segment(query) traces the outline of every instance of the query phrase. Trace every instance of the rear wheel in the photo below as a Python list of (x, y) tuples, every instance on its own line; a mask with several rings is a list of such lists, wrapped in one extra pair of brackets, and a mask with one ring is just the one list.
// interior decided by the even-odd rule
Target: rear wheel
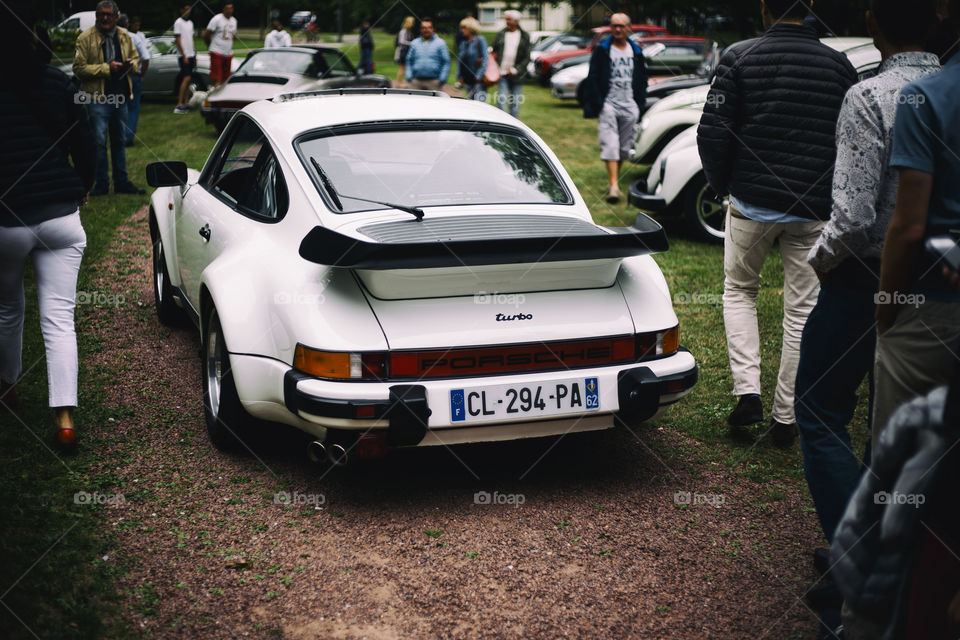
[(243, 407), (238, 396), (229, 359), (229, 354), (222, 331), (217, 311), (212, 305), (203, 326), (202, 363), (201, 370), (205, 416), (209, 439), (219, 450), (231, 450), (236, 448), (249, 428), (252, 419)]
[(690, 234), (698, 240), (715, 244), (723, 243), (726, 218), (726, 206), (725, 199), (717, 194), (710, 186), (703, 173), (699, 173), (691, 179), (684, 191), (682, 200), (683, 212)]
[(182, 312), (173, 299), (173, 289), (171, 285), (166, 263), (166, 257), (162, 240), (156, 226), (155, 222), (151, 220), (151, 234), (153, 242), (153, 277), (155, 304), (156, 313), (161, 323), (168, 326), (178, 324), (182, 317)]

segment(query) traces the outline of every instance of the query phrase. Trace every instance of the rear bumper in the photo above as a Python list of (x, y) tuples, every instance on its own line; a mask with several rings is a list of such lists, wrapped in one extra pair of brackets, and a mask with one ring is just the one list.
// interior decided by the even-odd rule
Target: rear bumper
[(640, 179), (631, 184), (628, 194), (628, 202), (632, 205), (643, 210), (658, 213), (663, 211), (667, 208), (667, 204), (664, 198), (658, 195), (651, 194), (647, 192), (647, 184), (645, 179)]
[[(682, 350), (676, 354), (659, 360), (626, 366), (558, 372), (553, 377), (583, 376), (598, 378), (602, 390), (601, 410), (487, 423), (453, 422), (450, 417), (450, 389), (475, 386), (480, 382), (496, 384), (518, 376), (506, 376), (483, 378), (430, 380), (420, 384), (356, 383), (334, 383), (317, 379), (292, 369), (285, 372), (283, 387), (284, 404), (290, 412), (302, 419), (334, 429), (385, 434), (389, 446), (410, 446), (507, 439), (608, 428), (613, 425), (613, 414), (634, 423), (652, 418), (660, 409), (677, 401), (688, 394), (698, 380), (698, 368), (689, 352)], [(514, 384), (549, 383), (551, 376), (525, 376)]]

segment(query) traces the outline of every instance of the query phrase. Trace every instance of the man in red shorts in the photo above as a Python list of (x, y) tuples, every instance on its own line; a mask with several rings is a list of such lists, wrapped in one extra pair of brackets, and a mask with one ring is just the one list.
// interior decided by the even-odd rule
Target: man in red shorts
[(234, 7), (232, 2), (228, 2), (223, 5), (222, 12), (212, 18), (204, 32), (203, 37), (208, 46), (210, 61), (210, 78), (217, 88), (228, 79), (231, 73), (232, 52), (233, 42), (237, 33), (237, 21), (233, 16)]

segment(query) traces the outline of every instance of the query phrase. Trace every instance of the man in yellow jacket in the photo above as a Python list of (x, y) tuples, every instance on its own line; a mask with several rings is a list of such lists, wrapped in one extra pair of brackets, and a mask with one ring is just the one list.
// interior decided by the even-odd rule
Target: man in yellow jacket
[(120, 15), (118, 5), (112, 0), (101, 0), (96, 7), (96, 24), (79, 35), (73, 65), (74, 74), (80, 80), (81, 96), (87, 107), (93, 128), (98, 151), (96, 181), (90, 195), (106, 195), (109, 191), (109, 183), (106, 142), (109, 130), (114, 189), (116, 193), (144, 194), (144, 190), (136, 186), (129, 180), (126, 169), (125, 144), (125, 132), (127, 117), (127, 101), (132, 98), (132, 85), (131, 72), (139, 67), (139, 56), (128, 32), (116, 25)]

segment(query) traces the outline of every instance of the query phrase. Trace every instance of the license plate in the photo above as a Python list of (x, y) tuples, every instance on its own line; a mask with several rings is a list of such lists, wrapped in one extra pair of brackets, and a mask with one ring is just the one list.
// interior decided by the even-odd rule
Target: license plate
[(598, 379), (594, 377), (564, 380), (539, 384), (515, 385), (508, 384), (456, 389), (450, 391), (451, 422), (468, 422), (501, 421), (505, 419), (582, 413), (600, 410)]

